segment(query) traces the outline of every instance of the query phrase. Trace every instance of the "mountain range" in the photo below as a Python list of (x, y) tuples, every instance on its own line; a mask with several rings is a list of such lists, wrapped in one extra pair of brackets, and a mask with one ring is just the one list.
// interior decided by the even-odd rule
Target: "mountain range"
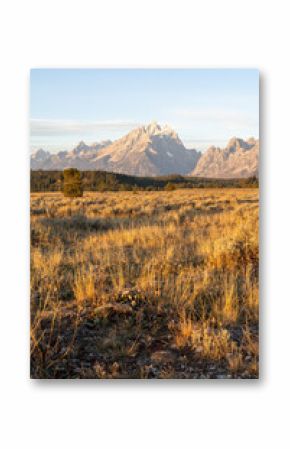
[(245, 140), (233, 137), (224, 149), (218, 147), (212, 146), (200, 157), (194, 169), (190, 174), (193, 176), (201, 177), (222, 178), (245, 178), (253, 176), (258, 176), (259, 156), (259, 140), (251, 138), (246, 141)]
[(69, 167), (73, 167), (82, 170), (100, 170), (139, 176), (153, 176), (174, 174), (218, 178), (229, 178), (248, 177), (258, 174), (259, 141), (252, 138), (246, 141), (236, 138), (232, 138), (224, 149), (212, 146), (203, 153), (194, 149), (187, 149), (184, 145), (176, 132), (169, 126), (160, 126), (157, 122), (153, 122), (148, 125), (136, 128), (123, 137), (113, 142), (109, 140), (87, 145), (82, 140), (72, 151), (61, 151), (55, 154), (40, 149), (31, 155), (31, 170), (62, 170)]

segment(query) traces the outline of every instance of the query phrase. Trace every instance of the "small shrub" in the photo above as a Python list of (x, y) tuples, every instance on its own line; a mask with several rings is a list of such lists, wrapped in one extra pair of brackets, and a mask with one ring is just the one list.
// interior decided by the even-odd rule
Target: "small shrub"
[(165, 187), (165, 190), (168, 191), (172, 191), (176, 190), (176, 185), (170, 182), (168, 182)]
[(81, 174), (78, 169), (71, 168), (69, 169), (64, 170), (63, 175), (64, 176), (63, 191), (65, 197), (82, 197), (83, 195), (83, 188), (81, 178)]

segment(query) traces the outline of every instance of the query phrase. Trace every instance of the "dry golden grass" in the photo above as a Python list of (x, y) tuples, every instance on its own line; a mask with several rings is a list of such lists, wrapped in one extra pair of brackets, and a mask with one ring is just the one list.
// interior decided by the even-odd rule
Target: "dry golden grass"
[[(31, 299), (32, 377), (158, 377), (162, 378), (175, 377), (235, 377), (254, 378), (258, 376), (258, 191), (254, 189), (188, 189), (169, 192), (121, 192), (85, 193), (81, 199), (65, 199), (60, 193), (31, 194)], [(167, 352), (156, 361), (160, 350)]]

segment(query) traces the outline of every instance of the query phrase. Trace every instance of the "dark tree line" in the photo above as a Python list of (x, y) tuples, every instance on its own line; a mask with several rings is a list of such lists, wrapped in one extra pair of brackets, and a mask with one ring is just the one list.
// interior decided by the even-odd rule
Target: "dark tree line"
[(249, 187), (258, 187), (258, 179), (254, 177), (242, 179), (225, 179), (195, 178), (176, 175), (153, 177), (139, 177), (101, 171), (79, 171), (76, 169), (69, 169), (62, 171), (45, 171), (41, 170), (31, 171), (31, 192), (42, 192), (63, 191), (66, 196), (81, 196), (84, 191), (112, 191), (157, 190), (174, 190), (178, 188), (219, 188), (234, 187), (238, 188)]

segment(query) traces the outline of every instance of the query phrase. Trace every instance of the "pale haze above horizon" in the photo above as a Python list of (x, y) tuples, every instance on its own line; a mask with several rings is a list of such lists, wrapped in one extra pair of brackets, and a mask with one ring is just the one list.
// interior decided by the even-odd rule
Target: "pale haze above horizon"
[(32, 69), (30, 77), (30, 116), (31, 136), (30, 143), (32, 151), (42, 148), (51, 152), (72, 149), (81, 139), (88, 144), (108, 139), (116, 140), (137, 127), (155, 121), (162, 125), (168, 124), (176, 131), (187, 148), (195, 148), (203, 151), (211, 145), (224, 146), (229, 139), (234, 136), (246, 139), (250, 137), (259, 138), (259, 72), (255, 69)]

